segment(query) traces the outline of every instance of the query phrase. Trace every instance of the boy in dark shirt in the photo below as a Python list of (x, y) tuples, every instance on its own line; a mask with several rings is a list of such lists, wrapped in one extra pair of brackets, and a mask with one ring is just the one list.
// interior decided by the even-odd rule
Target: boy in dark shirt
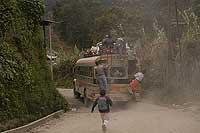
[(101, 90), (100, 92), (100, 96), (96, 99), (93, 105), (91, 113), (92, 111), (92, 114), (97, 104), (98, 106), (99, 112), (101, 116), (102, 122), (102, 128), (105, 129), (109, 121), (109, 117), (108, 115), (110, 111), (110, 106), (112, 106), (112, 101), (107, 95), (106, 97), (106, 92), (105, 90)]

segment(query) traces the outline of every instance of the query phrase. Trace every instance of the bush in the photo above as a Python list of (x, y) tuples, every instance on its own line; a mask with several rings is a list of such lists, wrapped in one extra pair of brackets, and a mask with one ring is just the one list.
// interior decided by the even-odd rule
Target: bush
[(62, 59), (61, 59), (60, 63), (56, 66), (54, 68), (54, 79), (57, 87), (59, 87), (72, 88), (73, 86), (73, 68), (78, 58), (78, 56), (73, 54), (71, 54), (67, 56)]

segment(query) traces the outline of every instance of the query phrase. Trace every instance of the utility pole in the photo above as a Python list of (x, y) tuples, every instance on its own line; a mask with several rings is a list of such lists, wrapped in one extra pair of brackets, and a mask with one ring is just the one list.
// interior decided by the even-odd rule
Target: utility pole
[(52, 60), (53, 62), (52, 57), (52, 53), (53, 55), (52, 48), (52, 29), (50, 24), (49, 26), (49, 40), (50, 54), (50, 63), (51, 77), (52, 82), (53, 80), (53, 65)]
[[(53, 70), (52, 57), (52, 53), (51, 38), (51, 24), (55, 22), (48, 20), (47, 19), (47, 14), (48, 16), (47, 11), (47, 0), (45, 0), (45, 15), (43, 19), (44, 19), (42, 22), (43, 29), (44, 41), (43, 39), (44, 43), (43, 46), (46, 50), (47, 45), (46, 36), (46, 27), (48, 27), (49, 31), (49, 38), (50, 52), (51, 56), (50, 59), (51, 57), (50, 62), (50, 66), (51, 76), (51, 80), (53, 80)], [(47, 54), (46, 52), (45, 54)]]
[(183, 83), (183, 75), (182, 71), (183, 73), (182, 66), (182, 50), (181, 45), (180, 30), (179, 24), (178, 9), (178, 5), (177, 0), (175, 0), (175, 4), (176, 18), (176, 37), (178, 40), (179, 51), (180, 65), (179, 69), (180, 68), (178, 79), (179, 85), (178, 83), (178, 88), (181, 89), (182, 89)]
[(165, 89), (168, 89), (169, 87), (169, 80), (170, 76), (169, 78), (170, 72), (170, 65), (171, 67), (170, 63), (171, 47), (170, 49), (171, 45), (170, 47), (171, 43), (171, 4), (170, 0), (168, 0), (168, 28), (167, 26), (168, 30), (168, 40), (167, 55), (167, 65), (166, 74)]
[(45, 29), (47, 28), (44, 28), (48, 26), (49, 32), (49, 41), (50, 55), (50, 66), (51, 76), (51, 80), (53, 80), (53, 65), (52, 61), (53, 57), (52, 44), (52, 28), (51, 24), (56, 22), (48, 20), (43, 20), (42, 22), (43, 28), (44, 32), (43, 30), (44, 34), (44, 47), (46, 47), (46, 42), (45, 38), (46, 40), (45, 33)]
[[(175, 4), (176, 18), (176, 27), (177, 31), (176, 32), (176, 36), (178, 39), (179, 50), (180, 54), (179, 52), (180, 56), (179, 54), (180, 58), (180, 63), (182, 63), (182, 51), (181, 46), (180, 35), (179, 22), (178, 13), (178, 9), (177, 0), (175, 0)], [(178, 33), (178, 37), (177, 35)]]

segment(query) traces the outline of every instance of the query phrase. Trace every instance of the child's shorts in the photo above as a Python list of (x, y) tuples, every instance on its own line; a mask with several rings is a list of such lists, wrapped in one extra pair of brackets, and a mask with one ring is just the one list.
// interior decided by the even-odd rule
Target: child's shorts
[(100, 113), (102, 121), (106, 120), (109, 121), (109, 113)]

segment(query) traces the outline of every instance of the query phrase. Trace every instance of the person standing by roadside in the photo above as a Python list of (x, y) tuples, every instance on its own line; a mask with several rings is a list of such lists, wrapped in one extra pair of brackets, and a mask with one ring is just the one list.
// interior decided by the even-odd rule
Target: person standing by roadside
[(106, 91), (104, 90), (100, 90), (100, 95), (95, 101), (92, 108), (91, 113), (93, 113), (96, 106), (97, 105), (98, 105), (98, 109), (101, 116), (102, 122), (102, 129), (105, 130), (106, 130), (107, 126), (109, 122), (109, 118), (110, 106), (112, 106), (112, 100), (107, 96), (106, 95)]
[(144, 77), (144, 73), (147, 71), (144, 70), (140, 72), (137, 72), (134, 76), (135, 80), (134, 78), (131, 82), (130, 85), (131, 90), (129, 90), (130, 94), (134, 95), (134, 97), (136, 101), (140, 101), (141, 99), (141, 95), (142, 91), (141, 87), (141, 83)]
[(96, 75), (100, 90), (107, 90), (108, 88), (106, 75), (106, 71), (107, 67), (103, 65), (98, 62), (96, 62), (96, 66), (95, 69)]

